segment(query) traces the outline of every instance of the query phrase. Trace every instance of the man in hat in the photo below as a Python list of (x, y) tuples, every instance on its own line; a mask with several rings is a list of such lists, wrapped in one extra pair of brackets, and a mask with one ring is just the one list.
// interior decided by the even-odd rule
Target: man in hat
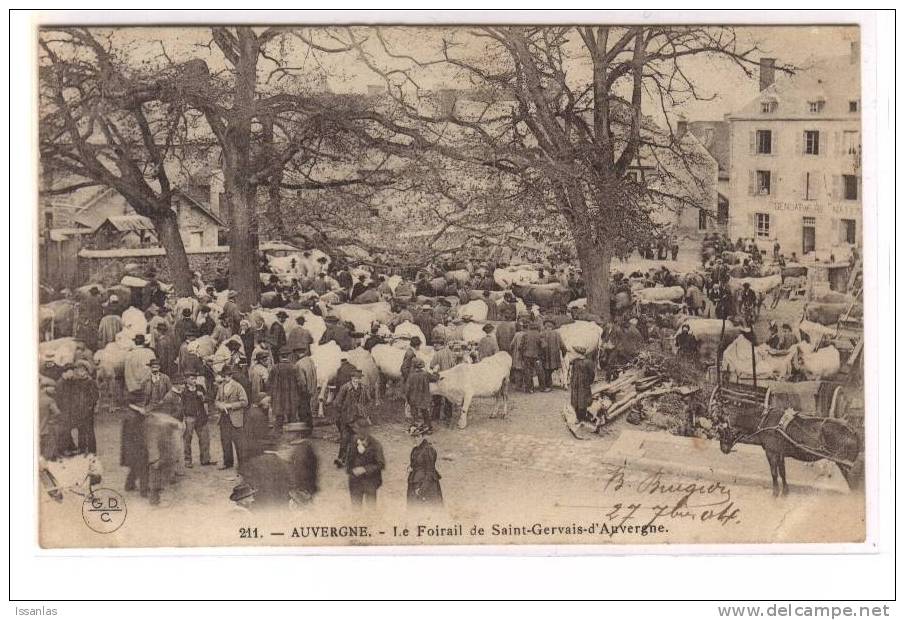
[(443, 314), (436, 323), (430, 334), (431, 343), (435, 345), (445, 343), (449, 338), (449, 327), (448, 327), (450, 319), (448, 314)]
[(535, 321), (531, 320), (527, 323), (523, 338), (520, 344), (521, 348), (521, 353), (526, 391), (529, 393), (534, 393), (534, 378), (537, 373), (539, 360), (542, 352), (541, 346), (541, 337)]
[(121, 446), (120, 465), (127, 467), (128, 471), (124, 487), (125, 491), (135, 491), (137, 486), (142, 497), (147, 497), (149, 493), (149, 458), (146, 438), (146, 421), (147, 409), (135, 404), (130, 404), (123, 416), (121, 436)]
[(279, 355), (280, 352), (286, 344), (287, 339), (285, 325), (288, 315), (283, 309), (276, 311), (276, 316), (277, 320), (270, 326), (268, 333), (267, 339), (270, 344), (271, 348), (275, 355)]
[(124, 380), (126, 389), (130, 396), (131, 402), (141, 404), (144, 400), (143, 386), (145, 381), (151, 374), (150, 361), (155, 359), (155, 354), (146, 344), (145, 336), (141, 334), (136, 334), (133, 339), (135, 347), (126, 354), (124, 365)]
[(361, 371), (357, 369), (353, 372), (351, 380), (340, 389), (334, 402), (334, 408), (336, 412), (336, 424), (340, 434), (340, 442), (338, 455), (334, 462), (338, 468), (345, 464), (349, 453), (354, 432), (353, 426), (358, 419), (368, 419), (366, 408), (369, 403), (368, 395), (363, 386), (362, 375)]
[(193, 467), (192, 446), (193, 435), (197, 436), (200, 455), (200, 464), (204, 466), (214, 465), (210, 455), (210, 430), (208, 424), (208, 419), (205, 388), (197, 375), (191, 373), (185, 376), (185, 388), (182, 394), (182, 401), (185, 427), (183, 438), (185, 467), (189, 468)]
[(358, 343), (353, 337), (347, 324), (339, 321), (338, 317), (331, 312), (326, 318), (326, 329), (321, 339), (319, 344), (325, 344), (331, 340), (335, 341), (342, 351), (349, 351), (355, 349)]
[(413, 366), (413, 362), (416, 357), (417, 352), (420, 348), (422, 343), (419, 337), (415, 336), (410, 338), (409, 345), (406, 349), (401, 363), (400, 374), (401, 372), (402, 385), (407, 385), (408, 376)]
[(492, 356), (499, 352), (499, 346), (493, 325), (487, 323), (482, 328), (485, 334), (478, 343), (477, 350), (478, 359), (479, 361)]
[(68, 426), (67, 418), (57, 405), (54, 399), (56, 392), (56, 381), (47, 377), (39, 376), (39, 446), (41, 457), (50, 460), (55, 459), (62, 454), (63, 448), (71, 442), (71, 436)]
[(247, 395), (243, 387), (235, 378), (231, 368), (224, 367), (217, 379), (217, 391), (214, 406), (220, 417), (219, 423), (221, 447), (223, 452), (223, 458), (220, 470), (231, 469), (236, 462), (241, 466), (243, 458), (244, 442), (244, 435), (243, 431), (245, 414), (249, 403)]
[(211, 311), (210, 307), (206, 305), (202, 305), (199, 309), (196, 324), (196, 331), (201, 336), (212, 335), (216, 325), (211, 315)]
[(96, 453), (96, 442), (94, 426), (94, 419), (99, 393), (95, 383), (90, 374), (90, 364), (83, 359), (74, 363), (69, 371), (65, 373), (56, 386), (56, 401), (61, 412), (66, 431), (63, 437), (65, 443), (59, 447), (64, 451), (71, 451), (77, 448), (72, 438), (71, 430), (76, 428), (78, 437), (77, 451), (81, 453)]
[(267, 365), (268, 353), (260, 350), (255, 356), (252, 364), (249, 370), (249, 377), (250, 393), (248, 394), (251, 404), (261, 406), (262, 400), (269, 396), (268, 389), (270, 373), (270, 369)]
[(351, 501), (354, 507), (365, 504), (371, 507), (376, 505), (378, 490), (382, 484), (382, 472), (385, 467), (385, 458), (381, 444), (370, 434), (370, 425), (364, 420), (358, 420), (353, 427), (354, 434), (351, 440), (351, 447), (345, 466), (349, 479), (349, 488)]
[[(97, 332), (97, 346), (99, 351), (105, 348), (109, 343), (114, 342), (118, 333), (122, 331), (123, 325), (121, 317), (109, 307), (105, 307), (110, 312), (104, 315), (99, 322)], [(117, 297), (113, 295), (110, 299), (112, 300)]]
[(549, 318), (543, 321), (544, 328), (541, 334), (541, 366), (543, 370), (541, 390), (547, 392), (551, 391), (553, 386), (552, 381), (552, 376), (554, 372), (562, 367), (562, 357), (567, 352), (559, 333), (555, 328), (555, 322)]
[(197, 328), (192, 316), (192, 312), (191, 308), (182, 308), (181, 312), (181, 316), (176, 322), (174, 326), (174, 334), (177, 344), (180, 345), (185, 341), (188, 333), (197, 333)]
[(690, 332), (690, 326), (687, 324), (683, 324), (679, 333), (675, 339), (677, 358), (689, 361), (693, 361), (697, 359), (698, 351), (698, 342), (694, 335)]
[(495, 301), (491, 297), (491, 290), (484, 290), (482, 296), (484, 302), (488, 309), (486, 319), (488, 321), (496, 321), (500, 320), (500, 314), (499, 307)]
[(795, 335), (790, 324), (786, 323), (783, 323), (782, 330), (776, 349), (785, 351), (790, 349), (799, 343), (799, 339)]
[(428, 340), (425, 344), (430, 345), (431, 343), (430, 338), (434, 327), (436, 323), (435, 319), (433, 315), (433, 310), (431, 304), (426, 303), (421, 306), (419, 314), (415, 318), (414, 323), (420, 328), (422, 332)]
[(296, 350), (297, 360), (294, 367), (296, 373), (299, 394), (298, 411), (298, 418), (301, 423), (312, 426), (312, 415), (317, 412), (318, 402), (318, 392), (316, 366), (310, 356), (310, 347)]
[(291, 328), (287, 337), (287, 348), (294, 353), (299, 350), (309, 350), (313, 342), (313, 338), (309, 330), (305, 328), (306, 318), (302, 315), (298, 315), (295, 320), (296, 325)]
[(270, 405), (273, 413), (276, 428), (280, 430), (285, 422), (296, 422), (299, 405), (298, 375), (293, 364), (290, 351), (285, 348), (279, 352), (279, 360), (270, 373), (269, 384)]
[(250, 512), (255, 503), (256, 489), (244, 482), (234, 486), (229, 498), (233, 505), (235, 511), (243, 513)]
[(442, 493), (440, 482), (441, 477), (436, 468), (437, 453), (433, 446), (427, 439), (423, 428), (413, 425), (408, 431), (415, 444), (410, 454), (410, 464), (408, 468), (407, 493), (407, 500), (410, 508), (442, 505)]
[(354, 301), (356, 298), (367, 290), (366, 282), (366, 276), (362, 274), (358, 276), (356, 283), (352, 287), (349, 299)]
[(579, 356), (571, 361), (570, 372), (570, 403), (579, 421), (585, 421), (589, 420), (588, 408), (591, 403), (591, 387), (596, 375), (595, 363), (590, 358), (587, 350), (583, 347), (577, 346), (573, 349)]
[(431, 417), (431, 406), (432, 402), (429, 385), (431, 381), (436, 381), (437, 377), (430, 374), (425, 370), (425, 364), (423, 360), (416, 357), (413, 361), (412, 367), (405, 384), (405, 398), (415, 424), (420, 425), (428, 433), (433, 433)]
[(329, 290), (329, 286), (326, 280), (326, 274), (320, 271), (316, 276), (311, 288), (319, 296), (326, 294)]
[(165, 322), (161, 322), (157, 324), (157, 333), (154, 340), (154, 349), (156, 356), (160, 363), (161, 372), (169, 376), (176, 374), (176, 363), (178, 355), (178, 349), (174, 340), (169, 331), (169, 325)]
[(385, 339), (379, 334), (380, 326), (380, 322), (374, 321), (371, 325), (369, 334), (365, 339), (363, 346), (364, 349), (369, 352), (378, 344), (385, 344)]
[(140, 404), (144, 407), (149, 409), (153, 408), (160, 403), (172, 388), (172, 382), (169, 376), (161, 372), (161, 363), (155, 358), (148, 362), (149, 373), (143, 382), (141, 387), (142, 397)]
[(91, 350), (97, 349), (97, 342), (98, 328), (100, 321), (104, 314), (103, 301), (100, 293), (100, 289), (96, 286), (91, 286), (87, 296), (83, 301), (79, 303), (78, 322), (76, 334), (83, 339)]
[(211, 335), (214, 341), (215, 347), (218, 346), (229, 339), (232, 335), (232, 330), (230, 329), (228, 317), (221, 315), (218, 320), (216, 326)]

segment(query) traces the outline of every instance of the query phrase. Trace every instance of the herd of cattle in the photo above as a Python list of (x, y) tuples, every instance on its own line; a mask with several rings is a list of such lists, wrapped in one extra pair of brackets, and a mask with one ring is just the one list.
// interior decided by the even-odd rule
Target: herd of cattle
[[(406, 307), (430, 304), (439, 319), (444, 313), (454, 318), (446, 326), (446, 340), (472, 348), (485, 335), (484, 324), (501, 322), (487, 320), (490, 304), (499, 303), (507, 292), (513, 292), (518, 316), (553, 318), (567, 352), (560, 381), (567, 385), (569, 363), (580, 351), (596, 352), (606, 331), (603, 324), (582, 312), (585, 299), (570, 299), (571, 291), (560, 282), (541, 282), (542, 266), (530, 264), (498, 268), (491, 274), (497, 290), (466, 289), (476, 275), (468, 268), (448, 271), (429, 280), (434, 296), (414, 295), (413, 283), (398, 275), (384, 276), (381, 299), (363, 304), (357, 299), (343, 301), (347, 296), (330, 273), (331, 260), (325, 253), (315, 250), (287, 256), (269, 258), (269, 273), (262, 273), (262, 281), (269, 282), (274, 276), (287, 285), (325, 277), (329, 291), (319, 296), (313, 289), (301, 293), (300, 300), (307, 307), (296, 309), (271, 307), (272, 293), (263, 293), (261, 303), (246, 316), (255, 326), (271, 327), (281, 309), (289, 316), (287, 325), (294, 325), (296, 316), (305, 316), (305, 327), (318, 344), (327, 328), (324, 318), (330, 313), (349, 326), (355, 334), (365, 336), (375, 325), (386, 342), (367, 351), (360, 346), (343, 352), (335, 341), (313, 345), (312, 352), (322, 396), (338, 370), (342, 356), (363, 372), (365, 384), (379, 399), (383, 386), (400, 378), (404, 350), (414, 336), (424, 343), (431, 341), (416, 323), (399, 316)], [(643, 273), (630, 274), (631, 294), (619, 293), (614, 300), (616, 315), (652, 312), (677, 331), (686, 323), (699, 342), (703, 357), (713, 354), (720, 341), (729, 342), (738, 336), (738, 327), (730, 322), (724, 333), (722, 321), (706, 316), (707, 274), (694, 272), (678, 276), (676, 286), (653, 286)], [(124, 361), (136, 334), (145, 334), (153, 341), (153, 330), (149, 330), (146, 313), (127, 305), (132, 296), (128, 286), (121, 284), (100, 291), (108, 301), (108, 311), (122, 317), (122, 331), (106, 347), (93, 353), (97, 377), (101, 382), (122, 376)], [(507, 343), (501, 343), (501, 355), (480, 362), (487, 368), (449, 369), (433, 389), (463, 408), (463, 423), (472, 397), (501, 394), (511, 365)], [(64, 364), (71, 360), (77, 345), (72, 337), (77, 320), (79, 301), (87, 295), (91, 284), (72, 291), (69, 297), (40, 306), (41, 343), (39, 350), (42, 363)], [(851, 305), (845, 295), (830, 293), (807, 304), (801, 330), (833, 324)], [(769, 273), (761, 277), (731, 277), (728, 284), (733, 292), (747, 282), (761, 300), (784, 284), (784, 273)], [(229, 351), (210, 336), (199, 337), (192, 344), (199, 356), (216, 366), (229, 358)], [(196, 319), (202, 302), (193, 297), (167, 300), (177, 317), (187, 307)], [(215, 321), (227, 300), (228, 291), (221, 291), (204, 301)], [(377, 276), (363, 266), (349, 270), (354, 280), (368, 282)], [(434, 350), (423, 346), (416, 353), (429, 366)], [(468, 302), (459, 294), (444, 294), (465, 289)]]

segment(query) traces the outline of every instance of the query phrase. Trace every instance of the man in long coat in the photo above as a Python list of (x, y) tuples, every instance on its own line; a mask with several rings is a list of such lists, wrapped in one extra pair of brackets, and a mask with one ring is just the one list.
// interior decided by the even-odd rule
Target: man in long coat
[(224, 367), (217, 390), (214, 405), (220, 417), (219, 423), (221, 446), (223, 453), (223, 461), (219, 469), (228, 469), (234, 467), (234, 452), (239, 465), (243, 464), (244, 454), (244, 433), (245, 413), (249, 404), (247, 395), (242, 385), (235, 380), (229, 367)]
[(414, 321), (428, 340), (425, 344), (430, 345), (434, 326), (435, 326), (436, 322), (433, 315), (433, 311), (429, 303), (421, 306), (421, 312), (416, 316)]
[(580, 347), (575, 347), (575, 351), (581, 356), (576, 359), (572, 360), (570, 370), (570, 401), (579, 421), (589, 420), (588, 408), (591, 403), (591, 386), (595, 378), (595, 371), (594, 362), (588, 358), (584, 349)]
[(125, 386), (133, 403), (138, 403), (144, 396), (142, 388), (145, 379), (151, 374), (149, 362), (156, 357), (154, 352), (146, 346), (144, 334), (137, 334), (134, 338), (135, 347), (127, 353), (124, 364), (124, 376)]
[(554, 321), (548, 319), (544, 321), (544, 329), (541, 333), (541, 341), (542, 349), (541, 364), (543, 369), (542, 384), (542, 390), (548, 393), (552, 388), (552, 373), (562, 367), (562, 356), (567, 352), (560, 336), (559, 332), (554, 329), (555, 325)]
[(354, 506), (360, 506), (365, 503), (373, 507), (376, 503), (378, 490), (382, 483), (382, 472), (386, 464), (382, 446), (377, 440), (370, 435), (369, 426), (363, 419), (355, 424), (348, 459), (345, 465), (349, 480), (349, 488), (351, 501)]
[(521, 354), (523, 360), (525, 385), (527, 392), (534, 393), (534, 377), (537, 372), (537, 365), (541, 355), (541, 338), (535, 322), (531, 321), (526, 328), (521, 345)]
[(421, 441), (412, 450), (410, 454), (410, 464), (408, 469), (407, 496), (408, 505), (412, 508), (439, 505), (443, 502), (440, 481), (441, 477), (436, 468), (437, 453), (433, 446), (423, 435), (423, 431), (414, 426), (409, 432), (416, 442)]
[(177, 370), (176, 365), (176, 361), (178, 354), (178, 348), (173, 338), (169, 332), (169, 325), (165, 322), (157, 323), (157, 332), (154, 343), (154, 348), (157, 358), (160, 363), (162, 373), (170, 377), (175, 376)]
[(285, 349), (279, 353), (279, 361), (272, 370), (269, 377), (269, 388), (270, 402), (277, 427), (282, 427), (284, 422), (297, 422), (299, 399), (298, 375), (290, 359), (290, 352)]
[(512, 365), (510, 375), (510, 380), (513, 386), (521, 389), (525, 389), (526, 383), (524, 379), (524, 359), (522, 355), (522, 345), (525, 333), (522, 329), (520, 325), (515, 325), (515, 332), (510, 344), (510, 351), (512, 358)]
[(298, 410), (298, 417), (299, 421), (310, 426), (312, 425), (312, 416), (317, 413), (318, 405), (318, 392), (316, 367), (310, 355), (310, 348), (296, 350), (298, 360), (294, 366), (297, 377), (297, 382), (299, 395)]
[(333, 462), (339, 467), (345, 466), (352, 444), (354, 433), (354, 426), (357, 420), (367, 420), (367, 413), (365, 409), (368, 403), (367, 393), (362, 384), (362, 374), (360, 370), (353, 374), (352, 380), (341, 388), (335, 400), (336, 420), (336, 425), (340, 433), (340, 441), (338, 457)]
[(286, 335), (285, 324), (288, 315), (284, 310), (279, 310), (276, 314), (277, 320), (270, 326), (267, 338), (270, 343), (272, 351), (277, 355), (281, 351), (286, 344), (287, 339)]
[(99, 393), (95, 383), (89, 374), (89, 365), (83, 361), (79, 361), (74, 364), (73, 369), (63, 376), (56, 386), (56, 401), (65, 421), (66, 434), (63, 435), (64, 441), (68, 437), (68, 444), (60, 447), (64, 449), (72, 449), (71, 429), (75, 428), (78, 432), (78, 451), (82, 453), (96, 453), (96, 441), (94, 427), (94, 419)]
[(407, 378), (405, 386), (405, 395), (406, 401), (410, 408), (415, 424), (420, 426), (427, 433), (432, 432), (430, 382), (437, 379), (425, 371), (425, 362), (419, 358), (414, 358), (413, 367)]
[(310, 347), (313, 343), (313, 338), (309, 330), (304, 327), (305, 321), (305, 316), (299, 315), (296, 319), (297, 325), (290, 330), (287, 337), (287, 348), (294, 353), (300, 350), (310, 350)]

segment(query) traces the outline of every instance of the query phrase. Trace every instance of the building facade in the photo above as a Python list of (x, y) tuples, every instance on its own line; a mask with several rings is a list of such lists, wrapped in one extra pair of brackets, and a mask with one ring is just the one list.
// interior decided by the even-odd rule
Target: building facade
[(770, 252), (776, 242), (785, 256), (826, 259), (832, 253), (841, 261), (851, 248), (861, 246), (862, 233), (860, 62), (856, 42), (849, 56), (822, 60), (791, 75), (777, 75), (772, 59), (761, 59), (760, 94), (740, 110), (729, 115), (731, 172), (729, 187), (731, 207), (728, 232), (732, 238), (753, 238), (763, 250)]

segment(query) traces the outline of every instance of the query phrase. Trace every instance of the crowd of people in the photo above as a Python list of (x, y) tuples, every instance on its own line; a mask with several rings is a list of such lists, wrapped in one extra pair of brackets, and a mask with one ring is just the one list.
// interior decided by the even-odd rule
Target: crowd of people
[[(364, 387), (363, 372), (352, 363), (347, 354), (360, 346), (366, 351), (393, 341), (386, 329), (407, 322), (417, 325), (424, 337), (409, 337), (402, 360), (400, 390), (410, 434), (420, 442), (412, 454), (410, 497), (440, 499), (436, 455), (426, 438), (441, 421), (453, 421), (453, 404), (430, 391), (439, 374), (463, 362), (477, 363), (505, 350), (512, 358), (510, 386), (525, 392), (552, 391), (556, 374), (568, 370), (570, 400), (580, 419), (587, 417), (591, 386), (599, 371), (612, 378), (649, 345), (696, 363), (699, 343), (686, 327), (675, 334), (670, 312), (646, 311), (632, 300), (635, 287), (682, 287), (685, 312), (753, 322), (750, 310), (761, 302), (747, 287), (730, 295), (727, 281), (756, 269), (758, 250), (740, 264), (731, 265), (721, 257), (723, 238), (704, 240), (717, 248), (701, 273), (677, 274), (664, 265), (644, 273), (614, 274), (610, 286), (612, 321), (606, 322), (577, 305), (544, 307), (519, 305), (521, 300), (494, 280), (495, 263), (441, 264), (403, 273), (377, 268), (366, 275), (341, 265), (306, 277), (270, 273), (268, 259), (262, 258), (263, 287), (260, 304), (243, 313), (228, 286), (228, 270), (219, 268), (206, 283), (199, 272), (193, 277), (194, 297), (190, 305), (179, 305), (153, 272), (145, 273), (146, 285), (132, 290), (126, 303), (144, 313), (147, 330), (134, 336), (120, 376), (100, 377), (93, 354), (112, 342), (123, 329), (122, 299), (93, 286), (79, 302), (74, 359), (63, 367), (51, 364), (41, 369), (41, 454), (48, 459), (77, 452), (97, 452), (93, 418), (102, 403), (124, 412), (120, 462), (129, 469), (126, 490), (136, 489), (156, 504), (166, 484), (165, 475), (153, 475), (155, 463), (148, 450), (153, 416), (164, 415), (177, 422), (182, 446), (171, 475), (177, 479), (193, 466), (243, 470), (271, 450), (286, 429), (308, 436), (325, 405), (340, 435), (335, 465), (348, 473), (350, 495), (354, 503), (374, 501), (385, 463), (380, 443), (370, 434), (374, 392)], [(349, 301), (364, 304), (390, 299), (393, 318), (385, 324), (375, 321), (364, 334), (338, 318), (325, 298), (334, 304)], [(603, 328), (599, 347), (576, 348), (577, 357), (563, 370), (566, 349), (557, 327), (576, 320), (592, 321)], [(559, 284), (573, 302), (586, 293), (579, 269), (565, 265), (539, 267), (535, 284)], [(343, 354), (326, 399), (320, 390), (311, 348), (333, 341)], [(455, 336), (471, 318), (455, 312), (455, 298), (460, 305), (478, 299), (486, 301), (487, 314), (481, 339), (464, 343)], [(307, 310), (323, 319), (326, 328), (317, 342), (306, 324), (306, 315), (295, 310)], [(236, 489), (236, 501), (248, 505), (258, 493), (253, 487)], [(204, 354), (193, 343), (208, 336), (214, 350)], [(316, 483), (290, 489), (307, 497), (315, 493)], [(221, 456), (216, 460), (210, 443), (216, 428)], [(274, 308), (276, 320), (266, 324), (261, 308)], [(468, 274), (464, 280), (439, 276), (457, 269)], [(419, 353), (423, 346), (433, 350), (428, 364)], [(778, 348), (787, 340), (786, 330), (776, 336)]]

